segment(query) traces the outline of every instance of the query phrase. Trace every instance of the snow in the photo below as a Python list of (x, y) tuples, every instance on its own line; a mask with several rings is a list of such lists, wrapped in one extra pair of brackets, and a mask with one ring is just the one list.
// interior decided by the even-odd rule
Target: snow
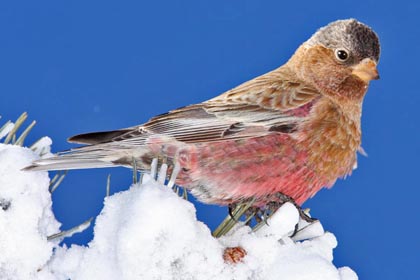
[(51, 209), (52, 202), (48, 189), (49, 181), (48, 174), (41, 172), (25, 172), (20, 170), (38, 157), (29, 149), (16, 146), (0, 144), (0, 199), (3, 206), (0, 210), (0, 279), (36, 279), (37, 271), (43, 267), (53, 255), (53, 248), (58, 244), (47, 241), (47, 236), (58, 231), (60, 225), (55, 219)]
[(6, 137), (6, 136), (14, 127), (14, 123), (13, 123), (9, 121), (10, 122), (8, 122), (4, 125), (0, 131), (0, 140), (5, 137)]
[(41, 138), (31, 146), (31, 149), (37, 154), (42, 156), (43, 158), (52, 156), (51, 152), (50, 151), (50, 147), (52, 143), (52, 140), (48, 137), (43, 137)]
[[(354, 280), (359, 278), (349, 267), (336, 268), (333, 263), (333, 249), (338, 245), (334, 234), (324, 231), (320, 222), (309, 224), (300, 220), (297, 209), (290, 203), (285, 204), (267, 221), (267, 225), (255, 232), (246, 225), (239, 223), (226, 235), (218, 239), (213, 237), (208, 227), (196, 218), (196, 211), (193, 204), (179, 197), (169, 188), (163, 184), (162, 177), (165, 171), (159, 171), (160, 179), (154, 180), (150, 175), (145, 175), (142, 183), (134, 184), (127, 190), (105, 198), (103, 209), (95, 222), (93, 240), (86, 246), (73, 245), (69, 247), (58, 244), (57, 240), (48, 241), (47, 237), (59, 232), (60, 223), (56, 221), (51, 209), (51, 197), (48, 191), (49, 181), (47, 172), (25, 172), (20, 170), (39, 156), (28, 148), (0, 144), (0, 205), (6, 205), (4, 211), (0, 206), (0, 251), (0, 279), (222, 279), (291, 279)], [(225, 248), (239, 246), (245, 250), (246, 256), (236, 264), (227, 263), (222, 259)], [(297, 221), (303, 230), (290, 239)], [(45, 139), (44, 144), (49, 146), (51, 142)], [(42, 145), (36, 151), (46, 150)]]
[(265, 226), (256, 232), (256, 236), (265, 237), (272, 236), (278, 240), (289, 234), (289, 235), (293, 233), (295, 226), (299, 221), (299, 213), (295, 206), (291, 202), (286, 203), (279, 209), (274, 214), (266, 223), (270, 226)]

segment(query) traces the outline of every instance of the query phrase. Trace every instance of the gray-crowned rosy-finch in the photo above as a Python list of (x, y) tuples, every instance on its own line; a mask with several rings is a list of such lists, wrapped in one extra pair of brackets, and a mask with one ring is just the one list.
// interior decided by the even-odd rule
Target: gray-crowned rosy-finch
[(368, 26), (353, 19), (335, 21), (320, 29), (307, 41), (302, 44), (286, 64), (268, 73), (253, 79), (203, 103), (183, 107), (155, 117), (144, 124), (114, 131), (88, 133), (71, 137), (68, 141), (87, 145), (33, 163), (25, 170), (53, 170), (123, 166), (131, 167), (135, 159), (139, 170), (149, 170), (153, 158), (179, 168), (176, 184), (185, 187), (202, 202), (226, 205), (252, 199), (258, 207), (271, 201), (276, 194), (282, 194), (292, 198), (300, 205), (323, 187), (331, 187), (338, 178), (350, 174), (356, 163), (356, 154), (361, 144), (361, 120), (362, 102), (370, 81), (379, 78), (376, 66), (379, 60), (380, 46), (377, 35)]

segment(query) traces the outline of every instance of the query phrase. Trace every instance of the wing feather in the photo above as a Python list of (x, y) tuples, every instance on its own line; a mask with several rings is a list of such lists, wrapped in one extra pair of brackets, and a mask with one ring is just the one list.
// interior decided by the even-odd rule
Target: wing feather
[[(114, 132), (84, 134), (70, 138), (74, 141), (81, 139), (86, 143), (119, 142), (123, 145), (143, 145), (149, 136), (157, 134), (167, 136), (183, 142), (190, 143), (221, 141), (228, 139), (238, 139), (265, 135), (271, 133), (288, 133), (294, 131), (294, 127), (308, 115), (311, 107), (319, 98), (320, 94), (313, 88), (299, 81), (284, 68), (280, 68), (245, 83), (217, 97), (202, 103), (183, 107), (155, 117), (143, 125), (121, 130), (126, 133), (117, 132), (113, 138), (108, 137)], [(101, 134), (106, 139), (100, 139)]]

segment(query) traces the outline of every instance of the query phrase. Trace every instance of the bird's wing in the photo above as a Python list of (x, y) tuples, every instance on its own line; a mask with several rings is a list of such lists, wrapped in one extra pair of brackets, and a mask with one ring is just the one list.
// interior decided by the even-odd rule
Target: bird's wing
[(170, 137), (182, 142), (191, 143), (221, 141), (228, 139), (238, 139), (266, 135), (274, 131), (286, 133), (294, 131), (296, 125), (307, 116), (312, 105), (320, 96), (317, 90), (300, 82), (283, 72), (276, 70), (245, 83), (215, 98), (203, 103), (183, 107), (155, 117), (143, 125), (115, 131), (90, 133), (74, 136), (68, 141), (86, 144), (93, 144), (111, 142), (118, 142), (123, 145), (142, 145), (152, 135), (160, 135)]

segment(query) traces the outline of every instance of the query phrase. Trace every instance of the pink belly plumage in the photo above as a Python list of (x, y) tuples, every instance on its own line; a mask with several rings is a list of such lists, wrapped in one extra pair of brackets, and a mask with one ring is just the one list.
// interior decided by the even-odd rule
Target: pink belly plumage
[(205, 203), (227, 204), (256, 197), (256, 203), (261, 205), (270, 201), (270, 196), (279, 192), (293, 198), (300, 205), (325, 185), (329, 184), (317, 176), (308, 164), (308, 158), (307, 151), (298, 147), (296, 141), (286, 134), (279, 133), (256, 138), (199, 144), (194, 146), (190, 145), (182, 149), (179, 154), (179, 161), (182, 168), (177, 183), (190, 189), (192, 193)]

